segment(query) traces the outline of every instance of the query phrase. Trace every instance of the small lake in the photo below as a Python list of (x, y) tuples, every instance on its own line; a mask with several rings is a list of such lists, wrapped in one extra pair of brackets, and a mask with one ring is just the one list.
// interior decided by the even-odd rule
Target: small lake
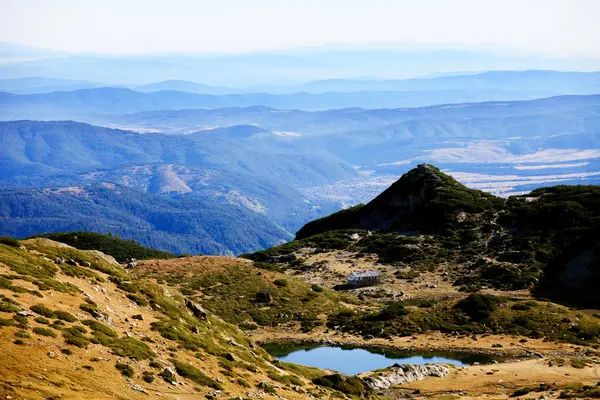
[(361, 348), (341, 346), (319, 346), (303, 344), (266, 344), (262, 346), (269, 353), (281, 361), (288, 362), (325, 369), (332, 369), (348, 375), (352, 375), (388, 367), (396, 363), (401, 364), (453, 364), (459, 366), (471, 365), (476, 362), (483, 364), (490, 363), (496, 358), (486, 355), (459, 352), (399, 351), (392, 351), (370, 348)]

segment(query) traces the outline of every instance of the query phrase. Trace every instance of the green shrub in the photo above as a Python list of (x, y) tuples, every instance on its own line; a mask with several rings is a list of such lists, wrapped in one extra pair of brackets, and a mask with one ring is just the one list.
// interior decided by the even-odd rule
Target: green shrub
[(95, 318), (98, 318), (102, 315), (95, 304), (84, 303), (79, 306), (79, 307), (82, 311), (86, 312)]
[(316, 284), (312, 284), (311, 287), (311, 289), (315, 292), (323, 292), (324, 290), (324, 288), (323, 287)]
[(152, 383), (155, 379), (155, 377), (153, 373), (149, 371), (144, 371), (142, 374), (142, 378), (145, 382), (150, 383)]
[(15, 333), (15, 337), (24, 339), (26, 338), (30, 338), (31, 336), (28, 332), (24, 331), (18, 331)]
[(60, 348), (61, 353), (62, 353), (66, 355), (71, 355), (73, 354), (72, 350), (65, 348), (61, 349)]
[(56, 334), (51, 330), (46, 328), (38, 327), (34, 327), (33, 330), (34, 333), (38, 334), (43, 336), (56, 337)]
[(12, 326), (16, 325), (16, 322), (14, 320), (10, 319), (4, 319), (0, 318), (0, 327), (3, 326)]
[(275, 394), (276, 392), (276, 388), (268, 383), (263, 381), (261, 381), (255, 386), (259, 389), (267, 393), (271, 394)]
[(41, 315), (48, 318), (53, 318), (55, 314), (52, 310), (41, 304), (37, 304), (30, 307), (30, 310), (37, 314)]
[(348, 376), (348, 377), (338, 374), (331, 374), (313, 379), (314, 384), (331, 388), (351, 396), (357, 396), (361, 398), (366, 397), (369, 392), (369, 390), (365, 383), (360, 378), (353, 376)]
[(2, 244), (13, 247), (18, 248), (20, 248), (20, 244), (19, 241), (11, 237), (4, 236), (0, 236), (0, 244)]
[(133, 377), (134, 375), (134, 371), (133, 367), (128, 364), (124, 363), (120, 363), (118, 361), (115, 365), (115, 368), (119, 370), (122, 375), (128, 377)]
[(455, 306), (462, 311), (475, 321), (479, 322), (487, 320), (496, 309), (500, 299), (490, 295), (478, 294), (472, 294), (461, 301)]
[(78, 319), (71, 314), (65, 311), (54, 311), (54, 315), (57, 319), (68, 322), (74, 322)]
[(17, 339), (13, 341), (14, 344), (19, 345), (23, 345), (26, 343), (21, 339)]
[(5, 302), (1, 301), (3, 302), (0, 302), (0, 312), (12, 313), (20, 311), (20, 307), (16, 306), (16, 305)]
[(50, 324), (50, 321), (47, 319), (43, 317), (37, 317), (33, 319), (35, 320), (34, 321), (38, 323), (47, 325)]
[(73, 345), (82, 348), (86, 348), (89, 343), (89, 339), (84, 336), (79, 327), (68, 327), (63, 330), (63, 335), (66, 344)]
[(285, 279), (275, 279), (274, 282), (274, 284), (280, 287), (284, 287), (288, 285), (288, 281)]
[(159, 362), (155, 360), (154, 360), (149, 363), (149, 365), (150, 367), (156, 369), (162, 369), (163, 367), (163, 365)]
[(129, 299), (135, 303), (139, 306), (147, 306), (148, 304), (148, 302), (142, 296), (130, 293), (129, 293), (125, 296)]
[(175, 359), (171, 359), (171, 361), (175, 367), (177, 374), (185, 378), (187, 378), (195, 382), (200, 385), (210, 387), (217, 390), (222, 390), (222, 386), (218, 382), (204, 374), (201, 370), (187, 363), (181, 362)]
[(245, 380), (241, 378), (238, 378), (236, 381), (238, 385), (243, 386), (241, 387), (249, 388), (250, 386), (250, 384)]

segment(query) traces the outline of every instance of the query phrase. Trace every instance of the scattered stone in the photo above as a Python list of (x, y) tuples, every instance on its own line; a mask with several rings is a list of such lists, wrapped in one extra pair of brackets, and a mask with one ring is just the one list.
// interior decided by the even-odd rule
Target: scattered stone
[(142, 314), (135, 314), (137, 315), (132, 315), (131, 319), (141, 320), (143, 321), (144, 319)]
[(199, 326), (197, 325), (193, 325), (191, 328), (192, 333), (197, 334), (201, 333), (200, 332)]
[(33, 314), (25, 310), (23, 311), (21, 311), (17, 312), (18, 315), (27, 317), (28, 316), (32, 316)]
[(54, 352), (50, 351), (46, 354), (51, 358), (54, 358), (55, 354)]
[(443, 365), (438, 365), (434, 364), (428, 365), (419, 365), (405, 364), (403, 365), (395, 364), (385, 371), (374, 376), (370, 376), (363, 379), (367, 386), (373, 390), (384, 390), (396, 385), (399, 385), (425, 379), (427, 377), (431, 376), (443, 378), (449, 375), (449, 368)]
[(131, 386), (132, 389), (139, 392), (144, 393), (146, 393), (146, 391), (140, 386), (136, 384), (135, 384)]
[(87, 267), (91, 267), (93, 265), (88, 261), (83, 261), (83, 265)]
[(175, 372), (172, 368), (168, 367), (163, 368), (165, 369), (158, 375), (160, 376), (167, 382), (175, 385), (176, 383), (176, 377)]
[(207, 320), (207, 314), (203, 307), (200, 305), (188, 299), (185, 299), (185, 303), (186, 307), (190, 310), (195, 317), (201, 320)]

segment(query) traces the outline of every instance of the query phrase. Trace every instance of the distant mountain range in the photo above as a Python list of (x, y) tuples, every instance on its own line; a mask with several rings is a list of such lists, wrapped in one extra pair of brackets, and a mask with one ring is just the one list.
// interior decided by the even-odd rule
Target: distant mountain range
[(70, 54), (18, 45), (13, 43), (0, 43), (0, 52), (8, 62), (0, 64), (0, 79), (32, 77), (46, 77), (103, 82), (110, 84), (126, 84), (140, 85), (172, 79), (200, 82), (213, 86), (248, 87), (266, 83), (271, 84), (295, 85), (299, 83), (332, 78), (373, 76), (391, 79), (404, 79), (433, 73), (463, 71), (534, 70), (544, 69), (568, 71), (600, 71), (600, 60), (592, 58), (566, 57), (549, 57), (540, 55), (499, 53), (494, 49), (480, 50), (468, 49), (402, 48), (390, 46), (347, 46), (343, 48), (328, 47), (282, 52), (262, 52), (238, 54), (193, 54), (185, 53), (136, 55), (86, 54)]
[[(344, 207), (369, 200), (414, 165), (431, 161), (470, 186), (503, 195), (528, 191), (541, 186), (600, 182), (600, 95), (566, 96), (528, 101), (444, 105), (410, 109), (367, 110), (358, 108), (312, 112), (261, 107), (148, 112), (119, 115), (93, 116), (100, 123), (129, 128), (113, 129), (69, 121), (16, 121), (0, 123), (0, 187), (31, 205), (28, 217), (14, 215), (16, 206), (5, 207), (5, 227), (17, 236), (60, 230), (117, 230), (115, 213), (133, 213), (119, 194), (127, 188), (133, 197), (148, 193), (145, 207), (154, 211), (126, 218), (137, 218), (138, 232), (120, 230), (120, 236), (172, 252), (243, 252), (290, 238), (304, 223)], [(157, 245), (150, 238), (167, 215), (166, 208), (175, 197), (194, 209), (221, 210), (195, 219), (191, 226), (182, 231), (174, 225), (163, 231), (170, 235), (201, 231), (205, 247), (183, 240), (178, 248), (172, 239)], [(64, 225), (64, 213), (58, 213), (53, 227), (52, 213), (37, 212), (51, 194), (55, 211), (74, 201), (79, 211), (82, 197), (93, 200), (109, 194), (112, 211), (91, 209), (75, 218), (81, 222), (86, 213), (100, 216), (71, 227)], [(266, 236), (252, 230), (240, 240), (223, 233), (222, 224), (234, 224), (236, 212), (240, 223), (265, 227)], [(107, 192), (106, 183), (114, 184), (116, 189)], [(192, 212), (186, 205), (180, 212)]]

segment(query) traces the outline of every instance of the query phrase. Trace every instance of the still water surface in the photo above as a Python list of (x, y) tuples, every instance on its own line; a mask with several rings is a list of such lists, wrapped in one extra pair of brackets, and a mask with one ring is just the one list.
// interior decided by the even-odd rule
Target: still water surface
[(263, 346), (265, 350), (281, 361), (316, 367), (324, 369), (332, 369), (350, 375), (388, 367), (396, 363), (401, 364), (422, 364), (433, 363), (452, 364), (460, 366), (471, 365), (475, 362), (483, 363), (489, 363), (493, 361), (492, 357), (485, 355), (455, 352), (421, 352), (387, 351), (379, 349), (336, 346), (319, 346), (300, 344), (267, 344)]

